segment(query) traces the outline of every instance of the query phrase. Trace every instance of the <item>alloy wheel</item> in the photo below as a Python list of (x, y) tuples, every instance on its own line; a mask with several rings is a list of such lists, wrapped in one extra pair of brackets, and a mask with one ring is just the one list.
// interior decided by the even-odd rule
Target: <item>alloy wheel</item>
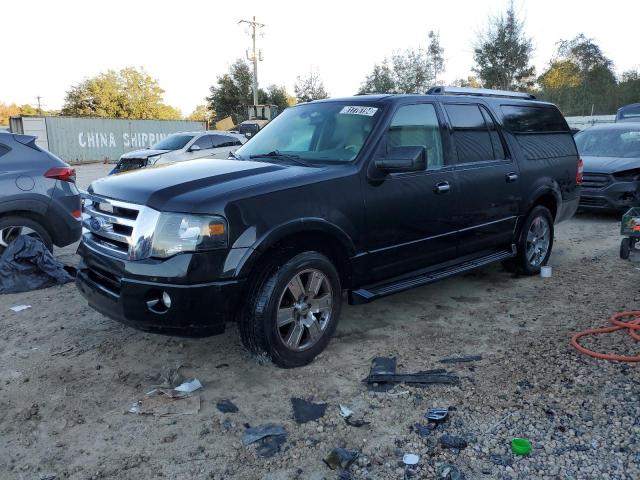
[(542, 216), (536, 216), (533, 220), (527, 233), (526, 252), (527, 261), (533, 266), (536, 267), (541, 266), (549, 250), (550, 242), (550, 227), (546, 218)]

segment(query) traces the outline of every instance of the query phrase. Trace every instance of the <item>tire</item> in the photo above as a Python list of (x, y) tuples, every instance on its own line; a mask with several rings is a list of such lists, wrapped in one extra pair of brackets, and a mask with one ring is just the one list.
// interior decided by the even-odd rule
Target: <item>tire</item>
[(620, 258), (625, 260), (629, 259), (630, 255), (631, 248), (631, 243), (629, 238), (624, 238), (621, 240), (620, 247)]
[[(540, 267), (546, 264), (552, 251), (554, 235), (554, 229), (553, 218), (549, 210), (543, 206), (536, 206), (530, 211), (521, 228), (516, 246), (517, 248), (517, 256), (503, 263), (504, 267), (509, 271), (524, 275), (537, 275), (540, 271)], [(543, 231), (539, 228), (542, 224), (546, 229), (545, 237), (537, 235)], [(531, 258), (532, 251), (534, 254), (533, 258)]]
[(53, 243), (50, 235), (46, 229), (38, 222), (29, 218), (20, 216), (7, 216), (0, 219), (0, 254), (4, 251), (7, 245), (18, 235), (22, 233), (32, 236), (41, 240), (49, 251), (53, 251)]
[(249, 287), (248, 301), (239, 318), (239, 326), (242, 342), (247, 349), (258, 356), (265, 356), (278, 366), (285, 368), (292, 368), (309, 364), (328, 344), (336, 328), (340, 314), (342, 294), (340, 280), (335, 267), (327, 257), (317, 252), (307, 251), (296, 255), (289, 259), (285, 256), (278, 256), (255, 273)]

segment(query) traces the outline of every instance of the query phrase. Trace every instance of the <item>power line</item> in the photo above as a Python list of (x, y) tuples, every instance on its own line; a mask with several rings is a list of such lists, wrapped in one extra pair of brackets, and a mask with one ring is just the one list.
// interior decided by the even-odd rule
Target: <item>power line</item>
[(246, 23), (251, 27), (252, 47), (252, 51), (250, 55), (247, 51), (247, 57), (253, 64), (253, 101), (254, 105), (258, 105), (258, 61), (262, 61), (262, 52), (256, 49), (256, 31), (266, 26), (265, 25), (256, 21), (256, 17), (254, 15), (252, 20), (240, 20), (237, 24)]

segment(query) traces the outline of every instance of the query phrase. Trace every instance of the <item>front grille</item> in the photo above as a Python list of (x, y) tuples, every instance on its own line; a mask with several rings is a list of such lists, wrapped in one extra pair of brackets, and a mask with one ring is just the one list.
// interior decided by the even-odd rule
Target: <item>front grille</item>
[(580, 200), (579, 205), (581, 206), (592, 207), (605, 207), (607, 204), (606, 200), (603, 199), (598, 197), (581, 197)]
[(591, 173), (585, 172), (583, 175), (583, 180), (581, 185), (583, 188), (594, 189), (600, 189), (606, 187), (611, 181), (611, 176), (608, 174), (595, 173)]
[(127, 257), (132, 241), (132, 234), (139, 214), (142, 207), (138, 205), (87, 194), (84, 197), (83, 218), (83, 226), (88, 232), (84, 239), (99, 246), (107, 249), (118, 256)]

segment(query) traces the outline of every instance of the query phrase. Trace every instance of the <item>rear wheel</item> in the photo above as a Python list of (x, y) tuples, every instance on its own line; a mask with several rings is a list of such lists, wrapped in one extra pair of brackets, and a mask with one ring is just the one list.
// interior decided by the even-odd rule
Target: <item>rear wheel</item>
[(630, 255), (631, 248), (632, 248), (630, 239), (625, 237), (621, 240), (620, 249), (620, 258), (623, 259), (629, 259)]
[(298, 254), (283, 262), (274, 261), (262, 268), (254, 277), (250, 287), (249, 300), (240, 318), (240, 330), (243, 343), (253, 353), (268, 357), (277, 365), (287, 368), (302, 366), (311, 362), (327, 345), (337, 325), (341, 307), (341, 286), (338, 274), (334, 266), (328, 258), (317, 252), (309, 251)]
[(27, 235), (42, 241), (48, 250), (52, 251), (53, 247), (53, 243), (51, 237), (45, 228), (39, 223), (29, 218), (18, 216), (8, 216), (0, 219), (0, 254), (6, 249), (11, 242), (21, 235)]
[(543, 206), (535, 206), (527, 216), (521, 229), (519, 238), (517, 244), (517, 253), (516, 257), (504, 263), (505, 268), (510, 271), (526, 275), (534, 275), (539, 273), (541, 266), (546, 265), (552, 250), (554, 235), (553, 217), (548, 209)]

